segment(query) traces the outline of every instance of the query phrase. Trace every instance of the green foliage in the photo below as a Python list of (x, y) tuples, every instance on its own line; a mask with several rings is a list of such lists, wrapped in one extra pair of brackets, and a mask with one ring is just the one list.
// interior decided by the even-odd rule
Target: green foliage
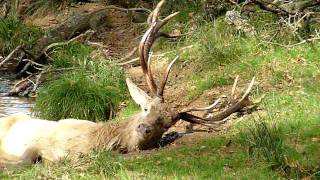
[(199, 39), (198, 40), (202, 46), (199, 51), (201, 59), (200, 60), (204, 66), (211, 67), (217, 65), (225, 65), (237, 61), (241, 56), (244, 51), (242, 48), (241, 43), (242, 43), (241, 39), (236, 37), (231, 29), (227, 27), (223, 21), (217, 21), (215, 27), (210, 23), (202, 29), (200, 31), (198, 34)]
[(90, 164), (90, 168), (89, 166), (88, 171), (93, 172), (97, 174), (102, 174), (105, 176), (110, 176), (108, 177), (115, 176), (116, 176), (118, 171), (124, 170), (124, 167), (121, 161), (123, 160), (119, 157), (121, 156), (117, 156), (108, 151), (103, 151), (99, 150), (101, 151), (97, 151), (90, 153), (87, 157), (86, 155), (85, 160), (92, 162), (94, 162)]
[(91, 61), (90, 52), (91, 54), (92, 49), (89, 47), (79, 43), (75, 42), (71, 42), (71, 43), (66, 45), (60, 46), (58, 46), (50, 50), (49, 56), (51, 56), (53, 60), (49, 63), (55, 68), (67, 68), (75, 66), (78, 66), (87, 62)]
[(281, 129), (277, 126), (275, 125), (271, 126), (261, 119), (257, 120), (255, 120), (252, 126), (248, 128), (248, 132), (243, 136), (244, 140), (248, 143), (249, 149), (249, 154), (254, 155), (262, 156), (268, 163), (270, 163), (272, 168), (274, 169), (279, 168), (285, 165), (285, 161), (284, 150), (285, 149)]
[(176, 20), (178, 21), (187, 22), (191, 17), (191, 13), (194, 14), (200, 13), (202, 9), (202, 5), (201, 0), (183, 0), (185, 1), (177, 0), (170, 0), (172, 1), (167, 1), (167, 2), (162, 9), (162, 14), (167, 15), (168, 15), (174, 12), (179, 12), (179, 15), (178, 15)]
[[(171, 0), (166, 2), (162, 11), (164, 15), (168, 15), (174, 12), (180, 12), (178, 17), (175, 19), (179, 22), (186, 22), (190, 20), (191, 19), (199, 21), (206, 20), (211, 20), (224, 14), (227, 10), (231, 8), (229, 1), (219, 0)], [(155, 0), (154, 4), (158, 2), (159, 2), (159, 0)]]
[(126, 98), (126, 88), (123, 71), (114, 65), (107, 63), (101, 63), (95, 64), (91, 62), (91, 63), (82, 68), (63, 75), (58, 79), (48, 83), (39, 91), (39, 96), (36, 101), (35, 112), (42, 118), (57, 120), (67, 118), (87, 119), (94, 121), (102, 121), (110, 118), (114, 116), (120, 102)]
[(0, 19), (0, 53), (5, 54), (7, 54), (20, 45), (24, 45), (27, 47), (31, 47), (42, 33), (40, 29), (34, 27), (30, 27), (24, 24), (19, 20), (17, 18), (13, 17), (9, 16), (11, 17)]
[(139, 112), (140, 108), (141, 107), (134, 102), (135, 101), (129, 100), (129, 102), (128, 102), (126, 107), (122, 109), (119, 113), (119, 117), (124, 118), (130, 117), (131, 116), (138, 112)]

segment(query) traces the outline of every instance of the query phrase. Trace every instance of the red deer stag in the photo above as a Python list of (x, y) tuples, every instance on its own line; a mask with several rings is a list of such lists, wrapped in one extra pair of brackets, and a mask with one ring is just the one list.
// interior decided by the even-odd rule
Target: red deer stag
[[(150, 27), (143, 36), (139, 46), (140, 61), (144, 77), (150, 90), (151, 96), (138, 87), (128, 78), (127, 83), (130, 94), (135, 102), (141, 106), (141, 112), (126, 120), (118, 122), (96, 123), (86, 120), (68, 119), (57, 121), (50, 121), (32, 118), (24, 115), (14, 115), (0, 119), (0, 141), (1, 145), (0, 154), (0, 162), (14, 157), (19, 162), (29, 161), (33, 162), (40, 157), (47, 161), (56, 161), (62, 158), (68, 158), (72, 159), (77, 157), (81, 154), (86, 154), (95, 149), (116, 150), (114, 151), (125, 152), (136, 151), (148, 149), (156, 146), (163, 134), (179, 120), (183, 120), (188, 122), (210, 126), (224, 121), (229, 115), (242, 109), (247, 105), (249, 93), (253, 85), (254, 81), (253, 79), (248, 88), (241, 98), (234, 98), (231, 102), (231, 106), (223, 111), (211, 117), (204, 118), (191, 114), (191, 112), (198, 111), (212, 111), (214, 107), (218, 104), (219, 99), (209, 107), (201, 108), (191, 108), (178, 112), (177, 110), (171, 109), (164, 102), (164, 91), (171, 68), (177, 58), (170, 63), (159, 84), (157, 85), (150, 67), (151, 63), (150, 49), (157, 38), (167, 35), (159, 31), (167, 22), (179, 13), (174, 13), (170, 15), (162, 20), (159, 17), (159, 12), (165, 0), (162, 0), (151, 14), (148, 19)], [(235, 90), (236, 82), (233, 89)]]

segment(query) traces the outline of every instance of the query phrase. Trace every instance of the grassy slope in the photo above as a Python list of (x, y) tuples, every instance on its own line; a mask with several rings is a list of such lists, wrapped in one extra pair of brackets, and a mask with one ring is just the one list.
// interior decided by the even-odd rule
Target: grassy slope
[[(129, 158), (108, 152), (96, 152), (84, 158), (77, 164), (63, 162), (49, 166), (45, 165), (39, 165), (1, 173), (1, 179), (29, 179), (36, 178), (41, 179), (46, 178), (53, 179), (57, 178), (86, 179), (112, 177), (123, 179), (143, 178), (148, 179), (178, 179), (182, 178), (191, 179), (199, 178), (208, 179), (213, 177), (217, 179), (276, 179), (288, 177), (295, 178), (308, 177), (319, 178), (320, 146), (320, 124), (319, 109), (320, 95), (319, 91), (320, 81), (320, 53), (319, 49), (320, 43), (302, 45), (288, 49), (263, 43), (253, 37), (248, 37), (235, 33), (218, 20), (215, 26), (210, 23), (201, 24), (196, 33), (182, 41), (168, 47), (178, 49), (192, 44), (195, 46), (189, 51), (181, 54), (181, 58), (191, 67), (202, 70), (190, 77), (191, 81), (186, 80), (190, 87), (195, 86), (196, 88), (190, 91), (188, 99), (192, 99), (207, 89), (232, 83), (233, 76), (240, 75), (242, 79), (249, 81), (252, 76), (256, 76), (259, 83), (253, 95), (258, 98), (264, 95), (260, 108), (264, 110), (257, 118), (251, 117), (239, 123), (226, 134), (221, 136), (202, 140), (191, 145), (182, 145), (178, 147), (167, 149), (162, 149), (149, 155), (143, 154)], [(265, 133), (271, 136), (253, 137), (254, 132), (263, 126), (252, 119), (261, 122), (265, 122), (269, 129), (260, 131), (260, 135)], [(127, 110), (123, 115), (127, 115), (133, 110)], [(265, 29), (258, 29), (258, 33), (263, 33)], [(278, 147), (278, 142), (283, 142)]]

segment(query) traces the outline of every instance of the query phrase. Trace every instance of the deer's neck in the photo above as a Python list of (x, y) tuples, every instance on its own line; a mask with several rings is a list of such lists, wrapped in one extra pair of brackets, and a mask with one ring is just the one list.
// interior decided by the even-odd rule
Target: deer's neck
[(120, 152), (124, 152), (136, 150), (137, 148), (137, 142), (134, 137), (138, 135), (135, 134), (134, 124), (136, 124), (131, 119), (121, 122), (114, 122), (101, 124), (101, 127), (100, 127), (96, 130), (92, 132), (91, 136), (94, 144), (94, 148), (109, 150), (116, 150)]

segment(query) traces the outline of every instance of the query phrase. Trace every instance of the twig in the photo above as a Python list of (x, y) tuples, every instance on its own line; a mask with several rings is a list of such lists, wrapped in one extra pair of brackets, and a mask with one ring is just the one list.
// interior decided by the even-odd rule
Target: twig
[(306, 39), (298, 43), (289, 45), (286, 45), (278, 43), (270, 42), (266, 41), (262, 41), (262, 42), (270, 44), (276, 45), (287, 48), (292, 48), (292, 47), (300, 45), (306, 43), (318, 40), (320, 40), (320, 37), (318, 37), (314, 38)]
[(10, 60), (15, 53), (20, 50), (22, 46), (21, 45), (17, 47), (0, 63), (0, 67), (9, 60)]
[(116, 61), (116, 63), (119, 63), (127, 60), (135, 54), (138, 49), (136, 46), (132, 51), (130, 51), (127, 55), (120, 59), (121, 60)]
[(35, 81), (34, 83), (31, 79), (27, 79), (28, 81), (34, 85), (35, 85)]
[(29, 59), (24, 59), (21, 61), (26, 62), (30, 62), (32, 64), (42, 67), (47, 67), (45, 65), (41, 64), (40, 64)]
[(25, 72), (26, 72), (29, 67), (31, 66), (31, 62), (28, 62), (18, 74), (19, 77), (22, 77), (19, 75), (21, 75)]
[(37, 75), (36, 82), (34, 85), (33, 90), (32, 88), (31, 93), (34, 93), (37, 89), (41, 82), (40, 82), (42, 75), (48, 72), (50, 68), (50, 66), (47, 67), (47, 68), (42, 71)]
[[(187, 46), (177, 50), (168, 51), (161, 54), (153, 55), (151, 56), (154, 57), (162, 57), (168, 54), (172, 53), (176, 51), (183, 51), (183, 50), (192, 48), (196, 45), (191, 45)], [(118, 65), (122, 66), (125, 65), (135, 62), (139, 60), (139, 58), (135, 58), (133, 59), (132, 59), (128, 61), (122, 63), (118, 63)]]
[(144, 11), (148, 13), (148, 14), (151, 13), (151, 10), (150, 10), (146, 8), (127, 8), (129, 9), (119, 7), (112, 5), (106, 7), (103, 9), (113, 9), (126, 12), (127, 13), (130, 11)]
[(49, 45), (43, 50), (43, 54), (52, 61), (54, 61), (54, 59), (48, 55), (47, 51), (52, 48), (58, 46), (63, 46), (67, 45), (72, 42), (77, 40), (82, 37), (87, 35), (88, 36), (85, 41), (88, 42), (91, 37), (95, 32), (96, 31), (90, 30), (86, 31), (86, 32), (79, 35), (73, 38), (68, 41), (64, 42), (61, 42), (53, 43)]
[(63, 68), (50, 70), (46, 71), (48, 72), (52, 72), (65, 71), (74, 70), (78, 68), (71, 67), (69, 68)]
[[(281, 7), (276, 4), (262, 0), (255, 0), (257, 1), (252, 1), (252, 3), (257, 4), (261, 9), (271, 12), (283, 15), (293, 14), (292, 13), (287, 11)], [(271, 7), (276, 7), (274, 8)]]
[(46, 52), (50, 49), (56, 46), (62, 46), (67, 45), (72, 42), (75, 41), (80, 38), (87, 35), (91, 35), (89, 34), (96, 32), (92, 30), (89, 30), (87, 31), (86, 32), (79, 35), (73, 38), (68, 41), (64, 42), (61, 42), (53, 43), (47, 46), (43, 51)]
[(234, 5), (238, 5), (238, 2), (236, 2), (232, 0), (229, 0), (227, 1)]
[(86, 44), (91, 46), (95, 46), (101, 48), (106, 48), (108, 47), (103, 44), (98, 42), (87, 41)]
[(13, 88), (15, 88), (22, 83), (26, 81), (28, 81), (26, 80), (30, 78), (34, 75), (29, 75), (28, 77), (21, 80), (14, 85)]

